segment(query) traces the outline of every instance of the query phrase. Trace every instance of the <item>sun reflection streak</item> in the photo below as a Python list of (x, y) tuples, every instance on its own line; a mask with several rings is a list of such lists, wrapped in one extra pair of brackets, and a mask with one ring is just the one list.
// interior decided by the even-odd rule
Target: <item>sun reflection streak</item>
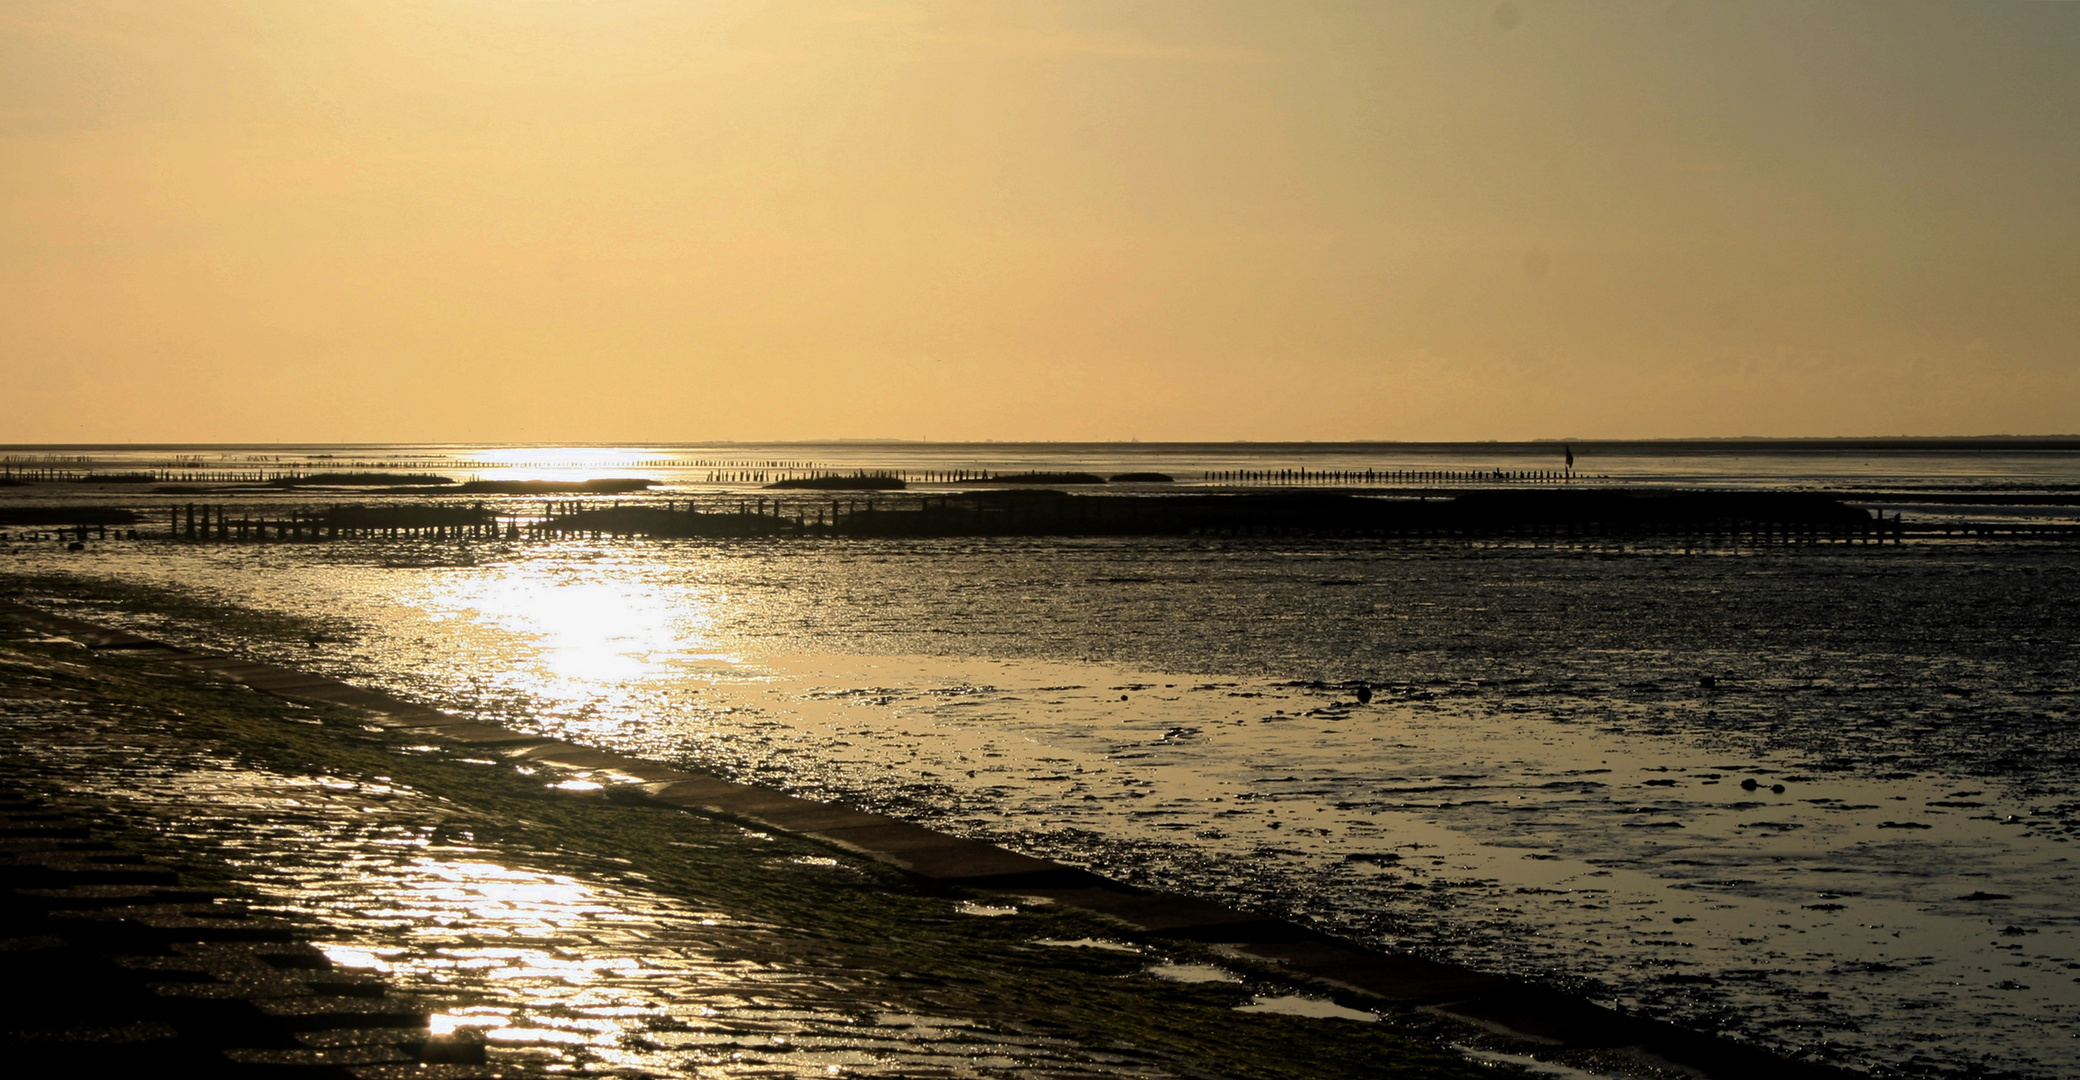
[(500, 479), (587, 479), (611, 476), (633, 477), (642, 470), (646, 460), (655, 457), (660, 451), (638, 447), (567, 447), (522, 447), (488, 448), (475, 451), (471, 456), (484, 465), (496, 470)]
[[(621, 566), (501, 566), (488, 574), (458, 575), (435, 583), (417, 599), (418, 606), (436, 620), (463, 620), (483, 628), (506, 659), (496, 676), (517, 691), (569, 707), (593, 704), (604, 698), (624, 696), (690, 663), (734, 661), (709, 647), (719, 605), (727, 600), (694, 583), (652, 581)], [(514, 655), (514, 638), (524, 643), (525, 655)]]
[[(391, 779), (283, 774), (196, 749), (192, 741), (168, 737), (172, 718), (118, 713), (122, 726), (84, 703), (38, 703), (33, 709), (0, 705), (0, 719), (33, 736), (18, 743), (21, 751), (77, 792), (124, 805), (133, 819), (223, 854), (259, 907), (313, 928), (312, 942), (341, 967), (375, 974), (430, 1006), (432, 1034), (483, 1041), (499, 1070), (566, 1075), (973, 1075), (981, 1062), (995, 1072), (1134, 1076), (1163, 1075), (1140, 1056), (1107, 1050), (1101, 1062), (1073, 1039), (1000, 1030), (892, 984), (880, 972), (817, 956), (791, 933), (655, 888), (620, 860), (514, 844), (456, 842), (498, 822)], [(729, 833), (720, 828), (696, 849), (717, 846)]]

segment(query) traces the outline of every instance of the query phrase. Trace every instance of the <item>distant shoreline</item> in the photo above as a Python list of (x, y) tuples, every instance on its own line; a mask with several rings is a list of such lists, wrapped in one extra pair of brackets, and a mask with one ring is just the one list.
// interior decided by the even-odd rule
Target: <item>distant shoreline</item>
[(822, 439), (753, 441), (737, 440), (675, 440), (448, 442), (0, 443), (0, 454), (154, 450), (177, 451), (365, 450), (406, 447), (463, 450), (494, 448), (653, 449), (720, 447), (875, 448), (989, 449), (1077, 448), (1158, 452), (1241, 447), (1254, 452), (1335, 453), (1369, 450), (1390, 450), (1403, 453), (1536, 453), (1549, 456), (1570, 445), (1578, 453), (1610, 454), (1631, 451), (1671, 455), (1754, 453), (1766, 454), (1967, 452), (2080, 454), (2080, 434), (2051, 435), (1772, 437), (1729, 436), (1650, 439), (1556, 438), (1513, 440), (1406, 441), (1390, 440), (1308, 441), (1190, 440), (1168, 441), (970, 441)]

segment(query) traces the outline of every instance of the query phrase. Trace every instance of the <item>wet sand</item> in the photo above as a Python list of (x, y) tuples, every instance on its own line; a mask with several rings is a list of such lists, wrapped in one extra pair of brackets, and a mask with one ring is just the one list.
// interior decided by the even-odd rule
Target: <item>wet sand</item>
[[(2072, 795), (2071, 663), (2062, 617), (2077, 581), (2062, 552), (1975, 543), (1761, 556), (1384, 548), (1370, 544), (594, 545), (216, 551), (177, 545), (64, 557), (67, 575), (33, 587), (149, 633), (327, 672), (515, 729), (850, 804), (1147, 885), (1292, 918), (1370, 944), (1565, 987), (1623, 1010), (1729, 1032), (1814, 1059), (1937, 1076), (1997, 1066), (2032, 1078), (2069, 1072), (2078, 983), (2068, 849), (2080, 826)], [(1355, 675), (1376, 687), (1369, 706), (1351, 703)]]
[[(867, 857), (727, 818), (603, 796), (601, 771), (506, 759), (496, 749), (373, 722), (361, 709), (268, 696), (140, 650), (91, 650), (10, 619), (0, 649), (0, 710), (9, 742), (0, 782), (46, 797), (59, 812), (292, 925), (338, 966), (379, 976), (431, 1014), (434, 1032), (479, 1031), (495, 1067), (625, 1075), (1263, 1076), (1494, 1075), (1467, 1052), (1520, 1055), (1537, 1049), (1406, 1008), (1335, 1005), (1332, 992), (1180, 939), (1138, 939), (1117, 923), (1058, 906), (937, 888)], [(1176, 977), (1178, 969), (1221, 971), (1213, 980)], [(1595, 1052), (1561, 1056), (1594, 1065)]]
[[(750, 1067), (911, 1075), (956, 1057), (968, 1073), (1159, 1075), (1201, 1071), (1149, 1033), (1189, 1014), (1167, 999), (1183, 992), (1216, 996), (1229, 1014), (1338, 1027), (1305, 1033), (1324, 1048), (1295, 1075), (1336, 1076), (1350, 1063), (1456, 1070), (1534, 1062), (1523, 1050), (1613, 1075), (1657, 1072), (1668, 1059), (1715, 1076), (1823, 1074), (1713, 1041), (1623, 1019), (1571, 998), (1409, 958), (1363, 953), (1274, 920), (1118, 886), (1073, 870), (883, 819), (466, 721), (291, 669), (169, 649), (143, 639), (17, 608), (8, 613), (51, 636), (8, 646), (4, 668), (21, 682), (7, 709), (27, 778), (92, 802), (119, 801), (122, 819), (155, 818), (160, 831), (229, 860), (230, 876), (284, 913), (342, 937), (325, 948), (334, 963), (377, 971), (412, 988), (463, 998), (434, 1015), (436, 1034), (468, 1027), (520, 1064), (653, 1071), (663, 1059), (725, 1075)], [(973, 992), (909, 1005), (897, 1016), (888, 985), (800, 943), (830, 930), (830, 907), (776, 913), (762, 890), (759, 915), (660, 889), (651, 873), (597, 870), (656, 861), (659, 846), (738, 870), (747, 850), (765, 872), (833, 872), (853, 894), (912, 901), (911, 910), (870, 912), (912, 934), (929, 927), (937, 966), (995, 958), (990, 975), (1013, 978), (1027, 1001), (977, 1014)], [(107, 701), (109, 688), (145, 675), (216, 696), (181, 666), (289, 697), (216, 727), (206, 749), (191, 743), (195, 717), (154, 725), (137, 702)], [(698, 827), (583, 846), (586, 875), (517, 864), (570, 858), (569, 835), (662, 802), (721, 814)], [(456, 802), (399, 778), (405, 761), (422, 770), (483, 770), (530, 801), (464, 827)], [(1297, 1057), (1258, 1041), (1295, 1032), (1244, 1030), (1218, 1054), (1221, 1075), (1285, 1075)], [(1089, 987), (1046, 987), (1090, 962), (1063, 964), (1066, 955), (1114, 965), (1108, 990), (1135, 999), (1062, 1023), (1069, 1001), (1090, 1005)], [(558, 852), (482, 846), (477, 833), (540, 827), (548, 807), (582, 816), (560, 822)], [(298, 747), (304, 774), (237, 757), (280, 756), (285, 732), (334, 743), (350, 723), (359, 746)], [(975, 925), (1002, 927), (1052, 978), (1003, 970), (1004, 934), (976, 936)], [(362, 758), (386, 750), (381, 776), (330, 767), (335, 757)], [(53, 679), (93, 682), (97, 703), (47, 692)], [(743, 827), (744, 819), (802, 829), (826, 845)], [(1326, 975), (1354, 997), (1290, 982), (1301, 971)], [(900, 879), (843, 851), (850, 848), (912, 871)], [(104, 649), (86, 665), (60, 658), (65, 645)], [(1061, 1034), (1032, 1041), (1035, 1018), (1049, 1016)], [(1122, 975), (1166, 986), (1164, 994), (1116, 984)], [(1464, 1027), (1407, 1008), (1438, 1004)], [(1030, 997), (1051, 988), (1071, 995), (1045, 1006)], [(759, 938), (782, 927), (793, 949)], [(312, 750), (325, 755), (323, 774), (308, 774)], [(732, 1029), (750, 1016), (759, 1038)]]
[[(226, 553), (187, 547), (93, 553), (35, 589), (154, 635), (326, 672), (507, 727), (890, 814), (1147, 885), (1296, 919), (1371, 944), (1569, 988), (1625, 1010), (1737, 1034), (1815, 1059), (1939, 1076), (1980, 1061), (2029, 1076), (2062, 1074), (2076, 999), (2066, 854), (2077, 820), (2059, 797), (2074, 753), (2058, 617), (2072, 572), (2058, 554), (1983, 545), (1918, 545), (1846, 556), (1627, 556), (1329, 544), (751, 547), (605, 543), (554, 548), (386, 546), (317, 559), (310, 550)], [(1374, 702), (1352, 706), (1352, 673), (1372, 675)]]
[[(498, 725), (858, 806), (1144, 884), (1280, 915), (1374, 945), (1563, 986), (1625, 1010), (1734, 1034), (1797, 1056), (1911, 1075), (2049, 1077), (2071, 1072), (2080, 970), (2068, 848), (2080, 835), (2070, 611), (2080, 593), (2069, 546), (2003, 535), (2002, 523), (2073, 525), (2074, 458), (2069, 447), (1841, 444), (1606, 447), (1612, 489), (1830, 490), (1919, 526), (1904, 546), (1774, 544), (1692, 551), (1686, 543), (908, 541), (243, 544), (35, 543), (8, 548), (31, 594), (155, 635), (361, 682)], [(1259, 480), (1264, 490), (1318, 491), (1324, 468), (1441, 468), (1382, 448), (1136, 448), (831, 448), (824, 464), (759, 459), (768, 467), (924, 469), (941, 482), (956, 459), (1012, 471), (1131, 467)], [(657, 476), (650, 504), (756, 498), (739, 446), (681, 462), (618, 451), (549, 457), (405, 447), (353, 467), (461, 470), (505, 477)], [(1453, 469), (1487, 474), (1495, 447), (1459, 447)], [(73, 502), (75, 485), (37, 484), (10, 499)], [(136, 485), (112, 485), (88, 498), (129, 506)], [(490, 501), (522, 516), (542, 507), (517, 495)], [(1348, 707), (1357, 680), (1376, 689), (1369, 708)]]
[(0, 788), (0, 974), (15, 993), (0, 1023), (0, 1039), (10, 1068), (34, 1075), (199, 1075), (217, 1077), (423, 1077), (427, 1080), (495, 1080), (514, 1072), (488, 1063), (482, 1040), (466, 1029), (433, 1033), (421, 1003), (395, 994), (379, 979), (346, 969), (312, 946), (293, 924), (253, 913), (238, 896), (183, 880), (177, 871), (110, 842), (45, 800)]

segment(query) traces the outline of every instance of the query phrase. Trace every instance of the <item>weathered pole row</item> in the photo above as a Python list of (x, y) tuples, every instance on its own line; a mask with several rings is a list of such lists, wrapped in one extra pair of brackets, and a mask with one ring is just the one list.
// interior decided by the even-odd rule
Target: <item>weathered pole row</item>
[(418, 506), (376, 507), (335, 507), (319, 513), (292, 511), (281, 517), (254, 517), (248, 512), (235, 517), (225, 508), (191, 503), (169, 508), (169, 536), (191, 542), (304, 541), (381, 538), (456, 539), (491, 539), (501, 535), (496, 515), (482, 507)]
[(1279, 486), (1427, 483), (1477, 483), (1562, 482), (1578, 479), (1572, 470), (1524, 469), (1510, 470), (1495, 468), (1466, 470), (1393, 470), (1373, 469), (1315, 470), (1303, 469), (1210, 471), (1202, 473), (1202, 481), (1210, 483), (1238, 483)]
[(693, 506), (552, 504), (523, 530), (529, 537), (710, 536), (780, 535), (834, 537), (1084, 536), (1165, 535), (1247, 537), (1307, 536), (1580, 538), (1681, 537), (1712, 543), (1900, 543), (1908, 528), (1899, 517), (1876, 517), (1822, 497), (1603, 497), (1530, 500), (1468, 496), (1436, 501), (1366, 499), (1342, 495), (1192, 496), (1069, 495), (1051, 491), (1016, 491), (885, 500), (853, 498), (741, 500), (734, 512), (701, 512)]
[[(194, 543), (307, 542), (346, 540), (536, 540), (624, 537), (748, 538), (759, 537), (947, 538), (996, 536), (1115, 537), (1127, 536), (1456, 538), (1605, 543), (1655, 538), (1713, 546), (1904, 543), (1910, 536), (2065, 540), (2080, 539), (2080, 524), (2042, 522), (1915, 522), (1854, 508), (1831, 496), (1809, 493), (1636, 493), (1601, 491), (1492, 490), (1445, 497), (1385, 498), (1347, 493), (1161, 494), (1088, 493), (1024, 489), (975, 492), (817, 495), (774, 492), (721, 501), (579, 499), (528, 504), (403, 503), (260, 510), (190, 502), (164, 508), (165, 538)], [(131, 510), (98, 506), (22, 506), (0, 513), (0, 526), (30, 526), (65, 539), (102, 538), (143, 521)]]

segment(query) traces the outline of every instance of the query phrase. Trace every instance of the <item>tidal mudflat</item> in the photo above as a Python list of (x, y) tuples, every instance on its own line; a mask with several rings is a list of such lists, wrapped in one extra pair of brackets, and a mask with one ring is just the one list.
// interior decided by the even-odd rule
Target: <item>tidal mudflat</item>
[(243, 647), (464, 709), (490, 720), (897, 814), (1121, 877), (1292, 916), (1358, 939), (1584, 989), (1599, 999), (1828, 1060), (1924, 1075), (1984, 1069), (2055, 1076), (2071, 1063), (2080, 958), (2070, 901), (2074, 667), (2066, 612), (2079, 585), (2064, 549), (1948, 543), (1849, 552), (1713, 553), (1314, 542), (981, 542), (927, 544), (342, 546), (234, 551), (149, 546), (45, 565), (66, 575), (44, 584), (163, 637)]
[[(1453, 1024), (1409, 1010), (1355, 1010), (1182, 942), (1159, 948), (1120, 940), (1111, 924), (1067, 910), (969, 900), (927, 891), (875, 864), (820, 845), (679, 811), (599, 798), (503, 761), (458, 755), (364, 723), (351, 709), (303, 706), (145, 658), (107, 657), (8, 626), (0, 648), (0, 720), (9, 744), (0, 783), (46, 795), (57, 809), (296, 925), (339, 966), (374, 973), (433, 1012), (434, 1034), (475, 1031), (488, 1045), (491, 1066), (534, 1073), (640, 1076), (1250, 1076), (1487, 1076), (1480, 1056), (1523, 1050)], [(1217, 981), (1177, 981), (1169, 968), (1221, 966)]]

